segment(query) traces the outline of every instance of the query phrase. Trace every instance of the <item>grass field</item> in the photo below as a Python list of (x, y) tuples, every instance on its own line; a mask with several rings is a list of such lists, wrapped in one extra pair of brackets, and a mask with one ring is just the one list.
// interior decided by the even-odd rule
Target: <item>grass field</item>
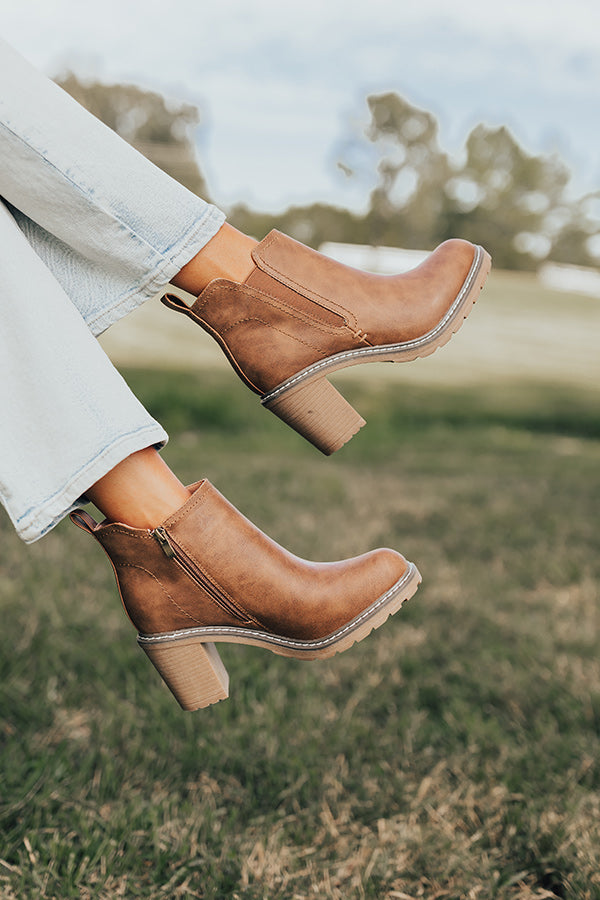
[[(502, 305), (534, 323), (545, 299), (531, 280), (501, 275), (456, 341), (430, 361), (342, 379), (343, 389), (369, 422), (347, 447), (327, 461), (270, 415), (222, 368), (130, 369), (125, 373), (135, 391), (172, 434), (165, 456), (185, 480), (207, 476), (254, 521), (290, 549), (309, 558), (334, 559), (381, 545), (394, 546), (419, 565), (425, 582), (405, 609), (358, 646), (334, 659), (304, 665), (252, 648), (222, 645), (221, 655), (231, 675), (231, 699), (199, 713), (182, 713), (139, 649), (114, 592), (112, 573), (99, 547), (66, 522), (33, 547), (24, 547), (1, 517), (0, 597), (5, 625), (0, 688), (0, 898), (92, 898), (393, 898), (530, 900), (534, 898), (600, 898), (600, 528), (600, 419), (596, 373), (599, 305), (582, 298), (546, 297), (548, 316), (529, 332), (503, 320)], [(471, 332), (489, 335), (489, 351), (480, 362)], [(531, 370), (531, 358), (554, 355), (554, 338), (563, 355)], [(516, 344), (507, 348), (498, 330), (514, 328)]]

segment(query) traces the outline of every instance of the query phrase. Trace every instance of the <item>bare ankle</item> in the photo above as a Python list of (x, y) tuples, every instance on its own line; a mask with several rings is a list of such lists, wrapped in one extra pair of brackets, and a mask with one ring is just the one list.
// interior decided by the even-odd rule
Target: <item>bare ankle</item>
[(254, 268), (251, 252), (257, 241), (225, 223), (217, 233), (190, 262), (189, 261), (171, 281), (174, 285), (197, 296), (214, 278), (224, 278), (238, 282), (244, 282)]
[(159, 525), (169, 516), (178, 510), (191, 496), (190, 492), (179, 480), (153, 448), (148, 448), (136, 452), (124, 460), (86, 491), (87, 496), (110, 521), (117, 521), (134, 528), (151, 529)]

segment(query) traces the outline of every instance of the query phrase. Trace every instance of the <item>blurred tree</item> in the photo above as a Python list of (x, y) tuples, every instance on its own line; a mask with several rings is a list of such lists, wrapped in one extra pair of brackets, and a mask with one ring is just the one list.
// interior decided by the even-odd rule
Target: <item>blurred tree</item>
[(370, 238), (367, 223), (364, 216), (356, 215), (348, 210), (320, 203), (291, 207), (282, 213), (273, 214), (257, 212), (242, 204), (234, 206), (229, 212), (228, 219), (235, 227), (261, 240), (271, 229), (275, 228), (308, 245), (317, 248), (326, 241), (332, 241), (354, 243), (368, 243)]
[(443, 189), (448, 199), (443, 226), (446, 237), (453, 235), (481, 243), (489, 247), (498, 265), (505, 268), (535, 268), (550, 252), (563, 224), (571, 216), (565, 190), (570, 178), (569, 170), (557, 156), (532, 156), (526, 153), (506, 127), (492, 129), (479, 124), (467, 138), (465, 163), (456, 170)]
[(93, 114), (111, 128), (159, 167), (196, 194), (208, 199), (206, 183), (198, 165), (192, 132), (200, 120), (199, 110), (190, 104), (170, 102), (160, 95), (129, 84), (117, 84), (109, 85), (94, 81), (82, 82), (72, 73), (68, 73), (54, 80), (65, 90)]
[(600, 208), (600, 195), (594, 194), (575, 202), (566, 195), (571, 173), (558, 157), (528, 155), (508, 129), (479, 125), (468, 135), (462, 160), (451, 160), (439, 148), (437, 122), (431, 113), (417, 108), (393, 92), (368, 97), (370, 121), (364, 133), (376, 153), (361, 153), (355, 138), (346, 142), (345, 156), (339, 165), (344, 173), (368, 185), (369, 177), (364, 168), (374, 168), (376, 186), (371, 190), (369, 209), (357, 233), (366, 234), (369, 243), (427, 249), (450, 237), (461, 237), (484, 244), (493, 254), (496, 264), (507, 268), (534, 269), (546, 258), (589, 265), (600, 259), (600, 211), (589, 212), (592, 200)]
[[(533, 156), (526, 153), (508, 129), (478, 125), (468, 136), (462, 161), (451, 160), (438, 146), (438, 124), (432, 113), (418, 108), (393, 92), (367, 97), (370, 121), (365, 131), (345, 143), (350, 160), (341, 160), (339, 166), (348, 176), (360, 177), (370, 204), (363, 215), (321, 203), (291, 208), (280, 214), (260, 213), (240, 204), (230, 211), (229, 218), (233, 225), (261, 239), (271, 228), (278, 228), (315, 248), (325, 241), (365, 243), (427, 249), (452, 236), (461, 237), (486, 245), (501, 268), (535, 268), (545, 259), (596, 266), (600, 258), (600, 191), (575, 202), (566, 198), (570, 172), (558, 157)], [(193, 131), (200, 121), (198, 109), (186, 103), (171, 103), (159, 94), (130, 85), (83, 82), (70, 72), (56, 82), (91, 112), (171, 176), (202, 197), (209, 199), (206, 183), (197, 162)]]
[(429, 245), (437, 234), (447, 198), (443, 189), (450, 175), (448, 157), (439, 149), (437, 121), (431, 113), (417, 108), (395, 93), (369, 96), (368, 101), (371, 118), (366, 134), (377, 150), (378, 183), (371, 194), (370, 209), (367, 216), (371, 242), (393, 244), (416, 248)]
[(554, 261), (562, 263), (571, 263), (576, 262), (588, 266), (598, 266), (600, 262), (600, 190), (586, 195), (570, 205), (564, 219), (561, 223), (554, 240), (551, 257)]

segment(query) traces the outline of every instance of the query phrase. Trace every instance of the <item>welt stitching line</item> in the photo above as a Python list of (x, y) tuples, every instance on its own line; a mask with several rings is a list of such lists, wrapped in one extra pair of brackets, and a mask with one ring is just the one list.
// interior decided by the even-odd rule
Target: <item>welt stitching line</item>
[(304, 371), (289, 379), (263, 396), (261, 402), (269, 402), (299, 382), (312, 375), (324, 368), (328, 368), (332, 360), (337, 363), (347, 359), (381, 355), (387, 352), (398, 352), (414, 349), (428, 343), (444, 330), (448, 323), (452, 321), (471, 291), (472, 284), (480, 268), (479, 261), (483, 258), (481, 254), (481, 248), (477, 247), (476, 256), (469, 274), (455, 300), (443, 318), (434, 329), (419, 338), (397, 344), (374, 346), (368, 349), (360, 348), (346, 351), (327, 358), (318, 363), (313, 364)]
[[(373, 604), (364, 611), (361, 615), (345, 626), (332, 634), (316, 641), (295, 641), (275, 635), (256, 633), (243, 629), (233, 627), (213, 628), (220, 634), (239, 634), (256, 636), (260, 638), (277, 638), (276, 643), (310, 650), (333, 643), (337, 643), (346, 633), (354, 631), (366, 620), (370, 618), (383, 606), (399, 592), (404, 585), (410, 581), (416, 570), (414, 565), (410, 564), (404, 576)], [(158, 642), (162, 639), (167, 639), (175, 633), (171, 632), (156, 636), (148, 635), (140, 635), (140, 637), (149, 639), (150, 643)], [(203, 632), (209, 635), (211, 626), (203, 626)]]

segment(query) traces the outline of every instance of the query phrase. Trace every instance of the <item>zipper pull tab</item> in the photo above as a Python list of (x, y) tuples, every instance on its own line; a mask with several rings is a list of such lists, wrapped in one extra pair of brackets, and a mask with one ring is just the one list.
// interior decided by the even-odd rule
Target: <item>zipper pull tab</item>
[(164, 553), (168, 558), (172, 558), (175, 556), (175, 552), (169, 540), (168, 534), (163, 526), (159, 526), (151, 532), (154, 538), (156, 539)]

